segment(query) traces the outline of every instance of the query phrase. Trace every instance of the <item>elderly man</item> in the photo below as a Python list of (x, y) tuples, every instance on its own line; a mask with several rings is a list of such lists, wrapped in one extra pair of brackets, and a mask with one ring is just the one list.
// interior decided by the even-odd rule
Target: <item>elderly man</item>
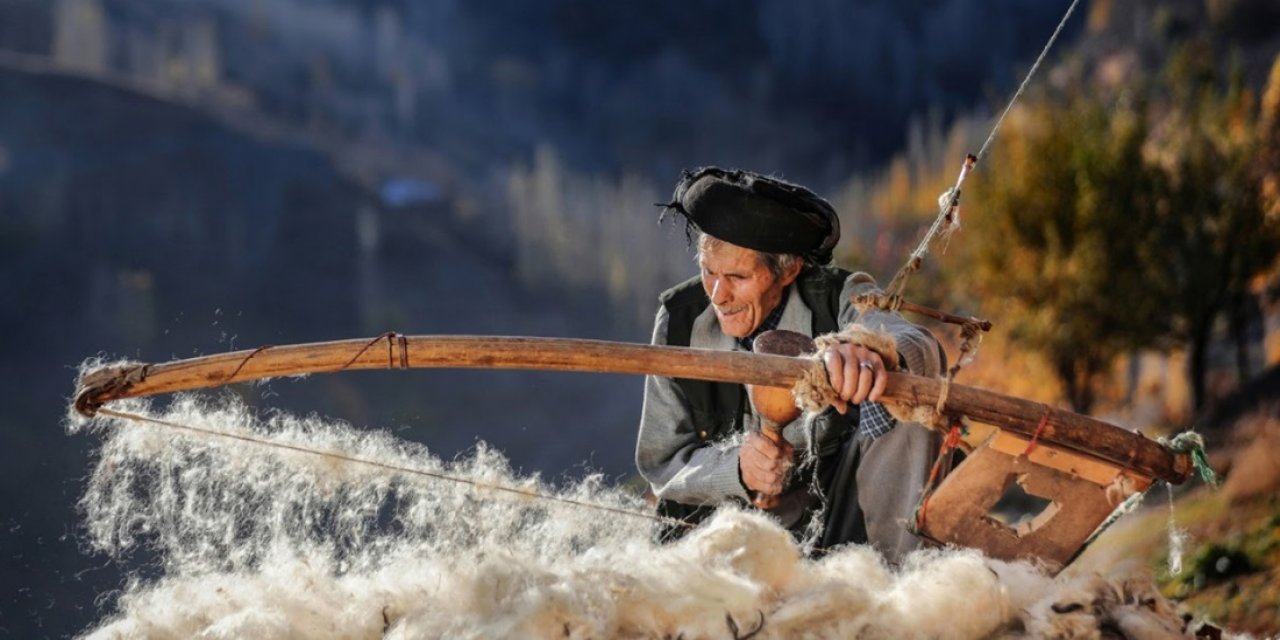
[[(647, 378), (636, 456), (638, 469), (659, 499), (659, 514), (696, 524), (725, 502), (746, 505), (767, 495), (771, 514), (798, 535), (821, 531), (816, 543), (824, 549), (849, 542), (872, 543), (893, 562), (919, 543), (906, 529), (937, 448), (937, 436), (917, 425), (897, 425), (877, 400), (884, 387), (886, 366), (881, 354), (863, 345), (839, 344), (824, 355), (828, 378), (839, 397), (838, 405), (820, 414), (807, 414), (782, 427), (783, 440), (776, 443), (760, 433), (761, 420), (742, 385), (657, 377)], [(707, 168), (684, 174), (668, 207), (684, 216), (691, 231), (696, 231), (700, 275), (661, 294), (653, 336), (653, 344), (750, 351), (757, 336), (771, 329), (784, 329), (815, 337), (857, 323), (892, 337), (899, 362), (892, 363), (915, 374), (934, 376), (940, 373), (942, 352), (931, 334), (894, 314), (870, 311), (860, 316), (850, 303), (852, 296), (875, 289), (869, 276), (828, 267), (840, 232), (838, 219), (831, 205), (805, 188), (749, 172)], [(658, 532), (663, 540), (680, 536), (687, 528), (672, 526)], [(814, 515), (826, 511), (821, 522)]]

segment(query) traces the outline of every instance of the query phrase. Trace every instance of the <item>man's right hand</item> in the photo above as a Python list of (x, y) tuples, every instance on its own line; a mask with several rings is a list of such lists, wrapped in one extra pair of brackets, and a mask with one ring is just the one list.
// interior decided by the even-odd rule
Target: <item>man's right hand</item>
[(784, 439), (775, 442), (756, 430), (747, 433), (740, 448), (740, 473), (744, 486), (758, 495), (772, 496), (781, 494), (789, 472), (793, 465), (794, 447)]
[(838, 344), (826, 351), (823, 357), (829, 381), (839, 398), (834, 407), (842, 415), (847, 413), (849, 404), (858, 405), (865, 401), (878, 401), (887, 386), (886, 366), (880, 354), (864, 346), (852, 344)]

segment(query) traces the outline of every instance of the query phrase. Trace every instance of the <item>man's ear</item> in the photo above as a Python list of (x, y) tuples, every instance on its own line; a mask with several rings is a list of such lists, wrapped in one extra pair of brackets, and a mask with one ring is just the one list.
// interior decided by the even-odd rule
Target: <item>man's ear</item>
[(804, 266), (804, 260), (795, 260), (787, 270), (783, 274), (781, 281), (783, 287), (790, 285), (798, 276)]

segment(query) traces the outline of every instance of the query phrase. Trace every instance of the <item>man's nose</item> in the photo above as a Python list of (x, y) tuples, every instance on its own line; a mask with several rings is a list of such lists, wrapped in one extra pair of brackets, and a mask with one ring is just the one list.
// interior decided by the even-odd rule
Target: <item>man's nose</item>
[(729, 302), (729, 297), (727, 287), (723, 286), (723, 279), (717, 277), (714, 281), (711, 296), (712, 303), (719, 305)]

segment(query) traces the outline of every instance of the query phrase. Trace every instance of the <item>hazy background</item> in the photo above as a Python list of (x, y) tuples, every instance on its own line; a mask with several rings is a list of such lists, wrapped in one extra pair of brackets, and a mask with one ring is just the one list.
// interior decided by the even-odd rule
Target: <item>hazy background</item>
[[(0, 632), (17, 637), (66, 636), (99, 617), (96, 601), (122, 585), (122, 568), (79, 548), (76, 508), (94, 439), (65, 436), (61, 424), (79, 363), (90, 356), (158, 361), (263, 345), (378, 335), (384, 331), (565, 336), (646, 341), (658, 291), (694, 273), (682, 228), (658, 225), (655, 203), (666, 200), (682, 169), (714, 164), (774, 173), (809, 186), (836, 201), (845, 224), (844, 263), (868, 266), (887, 281), (941, 188), (919, 188), (924, 164), (938, 162), (948, 180), (1039, 51), (1069, 3), (1038, 0), (788, 1), (657, 0), (641, 3), (415, 0), (0, 0), (0, 426)], [(345, 374), (231, 389), (256, 407), (326, 415), (394, 432), (450, 457), (485, 439), (522, 469), (554, 477), (600, 471), (621, 482), (629, 478), (641, 380), (627, 377), (470, 371)], [(1243, 82), (1260, 89), (1276, 51), (1276, 31), (1249, 18), (1273, 16), (1265, 2), (1083, 3), (1051, 61), (1074, 55), (1093, 73), (1102, 53), (1146, 43), (1178, 43), (1215, 24), (1214, 41), (1239, 44)], [(1266, 322), (1261, 311), (1249, 315), (1253, 371), (1262, 370)], [(893, 198), (904, 188), (926, 205)], [(1048, 382), (1041, 395), (1062, 397)]]

